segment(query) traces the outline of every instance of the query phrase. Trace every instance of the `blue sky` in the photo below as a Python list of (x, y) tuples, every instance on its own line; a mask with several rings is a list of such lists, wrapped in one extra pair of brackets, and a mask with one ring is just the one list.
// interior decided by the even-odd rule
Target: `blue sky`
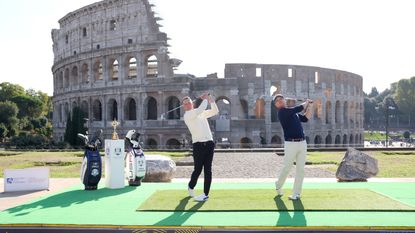
[[(415, 76), (414, 56), (415, 52), (415, 34), (413, 17), (414, 1), (406, 0), (312, 0), (291, 0), (287, 1), (273, 0), (151, 0), (156, 6), (155, 11), (164, 19), (161, 30), (167, 33), (171, 40), (170, 56), (183, 60), (178, 73), (190, 73), (200, 76), (216, 72), (222, 77), (225, 63), (241, 62), (310, 65), (345, 70), (362, 75), (364, 79), (364, 91), (368, 92), (373, 85), (380, 90), (387, 88), (391, 82)], [(59, 26), (57, 21), (69, 12), (96, 1), (93, 0), (16, 0), (10, 1), (0, 0), (0, 27), (2, 31), (0, 39), (0, 62), (2, 70), (0, 82), (6, 81), (20, 84), (27, 88), (32, 88), (53, 94), (51, 67), (53, 61), (52, 44), (50, 30)]]

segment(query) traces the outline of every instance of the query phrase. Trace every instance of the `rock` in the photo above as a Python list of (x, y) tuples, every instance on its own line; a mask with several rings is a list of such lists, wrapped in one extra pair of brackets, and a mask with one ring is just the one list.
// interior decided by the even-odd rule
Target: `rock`
[(173, 179), (174, 173), (176, 169), (176, 165), (174, 161), (168, 157), (167, 156), (157, 155), (145, 155), (146, 159), (146, 173), (145, 177), (143, 181), (146, 182), (169, 182)]
[(348, 148), (346, 153), (337, 170), (336, 175), (337, 179), (341, 182), (348, 181), (367, 181), (367, 179), (378, 174), (378, 163), (376, 159), (368, 155), (353, 148)]

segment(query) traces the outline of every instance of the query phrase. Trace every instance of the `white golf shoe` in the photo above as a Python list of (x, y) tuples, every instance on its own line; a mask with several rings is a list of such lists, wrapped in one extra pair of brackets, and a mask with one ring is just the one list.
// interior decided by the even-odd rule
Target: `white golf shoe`
[(298, 194), (293, 194), (287, 198), (290, 200), (299, 200), (300, 199), (300, 195)]
[(194, 201), (202, 202), (207, 201), (209, 197), (208, 196), (207, 197), (204, 193), (194, 198), (196, 200)]

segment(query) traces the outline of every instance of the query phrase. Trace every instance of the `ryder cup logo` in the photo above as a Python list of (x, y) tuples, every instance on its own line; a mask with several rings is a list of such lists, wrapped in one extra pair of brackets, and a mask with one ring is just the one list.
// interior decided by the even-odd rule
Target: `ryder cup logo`
[(6, 178), (6, 183), (11, 184), (13, 183), (13, 178)]

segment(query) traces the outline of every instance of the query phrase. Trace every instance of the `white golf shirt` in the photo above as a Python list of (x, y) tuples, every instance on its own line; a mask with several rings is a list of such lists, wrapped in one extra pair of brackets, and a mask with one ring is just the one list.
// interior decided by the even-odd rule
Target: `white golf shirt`
[(212, 134), (208, 123), (207, 119), (218, 114), (219, 112), (218, 108), (215, 102), (211, 103), (211, 110), (206, 110), (208, 102), (205, 98), (202, 102), (198, 108), (190, 110), (185, 112), (184, 116), (184, 120), (192, 136), (192, 143), (200, 142), (204, 142), (213, 140)]

